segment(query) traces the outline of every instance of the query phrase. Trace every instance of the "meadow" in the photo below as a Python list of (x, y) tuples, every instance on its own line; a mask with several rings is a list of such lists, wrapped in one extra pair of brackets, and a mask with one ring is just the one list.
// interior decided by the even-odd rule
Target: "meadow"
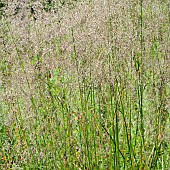
[(14, 1), (0, 0), (0, 7), (0, 169), (7, 170), (106, 170), (168, 170), (170, 166), (170, 42), (169, 36), (170, 32), (170, 4), (168, 0), (68, 0), (28, 0)]

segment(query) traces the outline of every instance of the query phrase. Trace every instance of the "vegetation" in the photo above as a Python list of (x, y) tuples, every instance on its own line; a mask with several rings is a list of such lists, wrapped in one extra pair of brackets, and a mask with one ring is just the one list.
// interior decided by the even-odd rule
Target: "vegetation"
[(130, 170), (143, 170), (158, 169), (167, 170), (170, 166), (170, 120), (169, 116), (170, 110), (170, 60), (169, 49), (170, 45), (169, 34), (169, 1), (145, 0), (124, 0), (120, 1), (102, 0), (82, 0), (38, 1), (34, 0), (26, 1), (0, 1), (0, 47), (1, 51), (0, 64), (0, 101), (0, 169), (4, 170), (8, 169), (17, 170), (37, 169), (90, 170), (117, 170), (121, 169)]

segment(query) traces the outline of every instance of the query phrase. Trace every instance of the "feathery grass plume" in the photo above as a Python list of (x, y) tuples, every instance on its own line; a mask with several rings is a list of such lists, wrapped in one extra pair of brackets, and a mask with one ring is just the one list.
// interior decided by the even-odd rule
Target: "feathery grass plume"
[(131, 169), (168, 169), (170, 156), (169, 114), (170, 110), (170, 81), (169, 77), (170, 69), (169, 65), (170, 61), (169, 48), (170, 44), (169, 35), (169, 1), (143, 0), (124, 0), (120, 1), (102, 0), (65, 0), (59, 1), (49, 0), (36, 1), (14, 0), (8, 2), (4, 0), (0, 4), (0, 47), (1, 51), (0, 64), (0, 142), (0, 169)]

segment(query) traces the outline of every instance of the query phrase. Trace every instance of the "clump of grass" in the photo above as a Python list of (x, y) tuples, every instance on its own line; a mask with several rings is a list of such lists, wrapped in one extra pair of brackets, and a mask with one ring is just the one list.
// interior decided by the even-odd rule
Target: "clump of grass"
[[(0, 61), (1, 65), (0, 82), (1, 88), (0, 141), (0, 169), (121, 169), (168, 169), (170, 156), (169, 139), (169, 114), (170, 110), (169, 101), (170, 90), (169, 77), (169, 64), (168, 14), (168, 2), (141, 1), (106, 2), (93, 0), (89, 1), (73, 2), (74, 8), (68, 6), (71, 1), (62, 1), (58, 4), (53, 1), (49, 1), (42, 4), (25, 4), (15, 15), (7, 15), (13, 8), (8, 7), (5, 14), (1, 19), (1, 57)], [(34, 5), (35, 17), (25, 6)], [(54, 13), (57, 7), (58, 13)]]

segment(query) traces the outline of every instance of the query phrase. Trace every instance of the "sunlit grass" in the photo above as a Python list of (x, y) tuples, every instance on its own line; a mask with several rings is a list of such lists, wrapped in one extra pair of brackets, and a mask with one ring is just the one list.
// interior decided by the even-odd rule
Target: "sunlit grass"
[[(91, 170), (116, 169), (163, 169), (168, 170), (170, 157), (169, 136), (170, 125), (169, 117), (170, 107), (169, 103), (170, 89), (169, 76), (170, 72), (169, 65), (169, 47), (167, 18), (168, 2), (162, 2), (150, 1), (146, 2), (141, 1), (130, 1), (128, 5), (123, 6), (126, 10), (122, 8), (121, 2), (114, 3), (110, 1), (106, 3), (96, 4), (92, 0), (83, 4), (90, 9), (100, 4), (105, 5), (100, 8), (104, 11), (107, 7), (106, 21), (101, 22), (106, 30), (102, 28), (103, 32), (98, 28), (98, 38), (93, 30), (94, 25), (83, 25), (87, 21), (80, 19), (80, 31), (79, 24), (70, 27), (67, 31), (51, 38), (48, 30), (58, 29), (53, 26), (56, 21), (49, 16), (47, 25), (42, 19), (38, 26), (39, 18), (28, 21), (32, 24), (26, 25), (25, 29), (18, 33), (19, 25), (12, 23), (8, 15), (2, 17), (0, 30), (2, 30), (1, 37), (2, 56), (0, 60), (1, 71), (0, 76), (0, 91), (1, 95), (0, 114), (0, 169), (87, 169)], [(71, 1), (62, 1), (58, 4), (49, 2), (45, 4), (45, 12), (52, 13), (56, 6), (64, 9), (68, 13), (80, 8), (82, 3), (74, 2), (74, 7), (67, 9)], [(153, 16), (160, 17), (154, 10), (158, 10), (162, 17), (160, 23), (156, 22)], [(113, 13), (112, 9), (115, 4), (117, 8), (117, 13)], [(91, 27), (92, 35), (85, 30)], [(49, 22), (51, 18), (53, 25)], [(57, 21), (58, 25), (63, 23)], [(92, 36), (90, 41), (88, 37)], [(157, 28), (153, 28), (156, 24)]]

